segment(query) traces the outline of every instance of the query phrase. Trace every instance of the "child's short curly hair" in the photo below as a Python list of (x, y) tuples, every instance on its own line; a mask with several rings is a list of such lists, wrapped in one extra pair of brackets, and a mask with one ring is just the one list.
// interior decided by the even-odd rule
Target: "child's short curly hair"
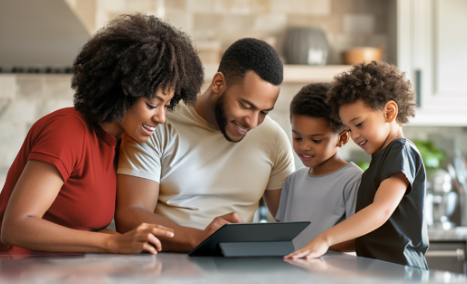
[(136, 14), (134, 15), (122, 15), (112, 21), (96, 33), (82, 48), (74, 62), (74, 74), (71, 87), (75, 89), (74, 102), (75, 108), (93, 122), (98, 123), (106, 122), (110, 123), (122, 121), (128, 109), (141, 97), (154, 98), (156, 93), (159, 89), (163, 91), (173, 90), (175, 94), (168, 109), (173, 109), (181, 99), (188, 103), (194, 103), (199, 92), (204, 79), (204, 74), (201, 62), (187, 35), (155, 17)]
[(333, 132), (340, 133), (344, 128), (343, 124), (337, 119), (331, 117), (330, 112), (330, 108), (326, 102), (327, 94), (330, 88), (330, 83), (313, 83), (303, 87), (294, 97), (290, 105), (290, 118), (296, 115), (302, 115), (311, 117), (324, 118), (328, 123)]
[(328, 94), (328, 103), (331, 108), (332, 116), (339, 119), (338, 109), (343, 105), (353, 103), (358, 100), (362, 100), (364, 104), (374, 110), (382, 110), (388, 101), (395, 101), (398, 107), (398, 112), (396, 120), (399, 124), (409, 123), (409, 117), (415, 116), (415, 95), (411, 87), (410, 81), (404, 78), (404, 74), (399, 71), (396, 66), (383, 62), (373, 61), (367, 64), (363, 63), (354, 65), (352, 69), (335, 77), (331, 84), (331, 88)]

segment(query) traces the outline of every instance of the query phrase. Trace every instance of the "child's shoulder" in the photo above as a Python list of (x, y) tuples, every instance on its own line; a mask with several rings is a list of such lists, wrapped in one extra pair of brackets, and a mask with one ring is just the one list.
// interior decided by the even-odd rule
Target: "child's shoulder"
[(363, 173), (363, 170), (353, 162), (348, 162), (347, 165), (332, 173), (334, 176), (331, 178), (336, 178), (345, 179), (351, 181), (359, 179)]
[(408, 139), (404, 138), (398, 138), (391, 142), (385, 149), (386, 155), (400, 155), (404, 153), (411, 154), (409, 155), (404, 155), (402, 156), (415, 157), (421, 157), (418, 149), (413, 142)]
[(308, 176), (308, 174), (310, 170), (311, 169), (307, 167), (303, 167), (296, 170), (291, 174), (289, 175), (288, 179), (300, 178), (306, 176)]
[(363, 170), (357, 165), (354, 162), (350, 161), (347, 165), (343, 167), (347, 172), (354, 173), (363, 173)]

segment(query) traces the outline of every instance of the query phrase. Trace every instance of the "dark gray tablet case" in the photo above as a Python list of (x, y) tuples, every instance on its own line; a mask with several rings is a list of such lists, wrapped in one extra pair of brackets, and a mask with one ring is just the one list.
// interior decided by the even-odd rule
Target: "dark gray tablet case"
[(236, 257), (265, 256), (284, 256), (294, 251), (294, 247), (292, 241), (296, 236), (310, 224), (310, 222), (285, 222), (283, 223), (242, 223), (226, 224), (219, 229), (201, 243), (188, 254), (190, 256), (213, 256)]

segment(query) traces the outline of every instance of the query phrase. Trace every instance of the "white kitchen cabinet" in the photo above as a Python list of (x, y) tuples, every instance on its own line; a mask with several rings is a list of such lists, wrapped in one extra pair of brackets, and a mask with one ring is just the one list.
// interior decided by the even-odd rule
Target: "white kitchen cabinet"
[(411, 124), (420, 125), (467, 126), (467, 0), (397, 0), (397, 63), (400, 70), (406, 72), (407, 78), (411, 80), (417, 93), (417, 101), (419, 105), (415, 118), (411, 120)]

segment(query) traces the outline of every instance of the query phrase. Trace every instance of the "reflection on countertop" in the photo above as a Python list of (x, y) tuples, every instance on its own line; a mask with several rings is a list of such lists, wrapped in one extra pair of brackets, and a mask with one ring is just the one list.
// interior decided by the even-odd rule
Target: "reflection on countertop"
[(333, 252), (329, 252), (323, 257), (309, 261), (304, 260), (285, 262), (280, 258), (239, 258), (203, 257), (189, 258), (187, 254), (169, 253), (161, 253), (155, 256), (147, 254), (121, 255), (89, 254), (77, 256), (59, 254), (55, 255), (42, 255), (28, 256), (0, 254), (0, 283), (81, 283), (85, 282), (106, 283), (177, 283), (313, 283), (340, 283), (344, 281), (348, 283), (420, 283), (465, 283), (467, 280), (465, 276), (442, 271), (431, 270), (427, 271), (407, 267), (382, 261)]

